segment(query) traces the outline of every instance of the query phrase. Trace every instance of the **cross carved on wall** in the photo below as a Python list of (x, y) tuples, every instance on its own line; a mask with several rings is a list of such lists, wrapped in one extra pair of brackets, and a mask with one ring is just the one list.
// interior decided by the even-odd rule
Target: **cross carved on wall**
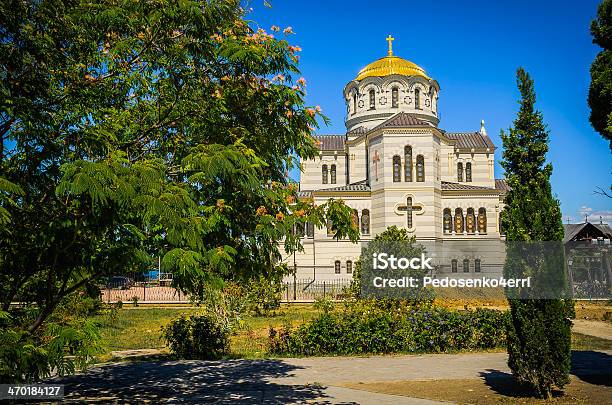
[(400, 205), (396, 208), (399, 213), (403, 213), (406, 217), (406, 225), (408, 229), (413, 228), (413, 222), (412, 213), (415, 211), (421, 211), (423, 208), (421, 204), (414, 205), (411, 197), (407, 197), (405, 205)]
[(376, 150), (373, 157), (372, 162), (374, 163), (375, 167), (375, 180), (378, 181), (378, 162), (380, 161), (380, 157), (377, 150)]

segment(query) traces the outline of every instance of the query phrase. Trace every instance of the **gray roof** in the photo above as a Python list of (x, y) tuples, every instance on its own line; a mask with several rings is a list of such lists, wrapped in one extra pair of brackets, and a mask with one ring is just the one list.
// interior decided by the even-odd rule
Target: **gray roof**
[(456, 141), (456, 147), (462, 149), (488, 149), (494, 150), (495, 146), (487, 135), (484, 135), (479, 132), (463, 132), (459, 133), (445, 132), (445, 135), (450, 139)]
[(348, 132), (347, 134), (354, 135), (358, 135), (363, 134), (367, 132), (366, 128), (362, 126), (360, 126)]
[(365, 180), (363, 180), (358, 182), (347, 185), (345, 185), (329, 188), (317, 190), (318, 191), (322, 191), (329, 192), (327, 191), (348, 192), (368, 192), (371, 190), (370, 187)]
[(414, 115), (403, 112), (399, 112), (387, 120), (372, 129), (372, 131), (383, 128), (400, 128), (416, 126), (426, 126), (430, 127), (434, 125), (426, 121), (419, 118)]
[(596, 224), (585, 222), (586, 223), (570, 224), (563, 224), (564, 228), (564, 237), (563, 242), (565, 243), (574, 239), (586, 228), (594, 227), (598, 231), (605, 237), (612, 239), (612, 230), (608, 224)]
[(510, 190), (510, 189), (505, 179), (495, 179), (495, 188), (499, 190), (504, 192), (504, 193)]
[(326, 151), (329, 150), (344, 150), (345, 138), (347, 137), (344, 135), (315, 135), (314, 138), (320, 150)]
[(476, 190), (491, 191), (496, 190), (490, 187), (478, 186), (471, 185), (462, 183), (458, 183), (442, 181), (441, 186), (442, 190)]
[(312, 197), (312, 191), (308, 190), (304, 190), (304, 191), (301, 190), (297, 192), (298, 198), (308, 198)]

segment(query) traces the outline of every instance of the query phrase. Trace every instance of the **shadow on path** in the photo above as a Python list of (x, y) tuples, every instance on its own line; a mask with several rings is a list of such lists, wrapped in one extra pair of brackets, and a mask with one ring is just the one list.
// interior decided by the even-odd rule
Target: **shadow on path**
[(239, 402), (248, 404), (273, 403), (312, 403), (325, 404), (330, 402), (322, 399), (324, 387), (316, 385), (286, 385), (271, 383), (266, 379), (292, 376), (292, 371), (301, 367), (287, 364), (280, 360), (247, 360), (197, 361), (140, 362), (134, 363), (118, 363), (90, 369), (86, 374), (67, 377), (53, 381), (65, 384), (66, 399), (77, 402), (90, 401), (94, 402), (142, 403), (146, 401), (157, 403), (205, 403), (226, 404)]
[[(572, 351), (572, 367), (570, 374), (589, 384), (599, 385), (612, 386), (612, 356), (604, 352), (590, 351)], [(488, 369), (480, 373), (481, 376), (489, 387), (498, 394), (513, 397), (522, 397), (534, 395), (529, 389), (520, 385), (513, 376), (512, 374), (493, 369)], [(561, 395), (562, 391), (554, 391), (553, 396)]]

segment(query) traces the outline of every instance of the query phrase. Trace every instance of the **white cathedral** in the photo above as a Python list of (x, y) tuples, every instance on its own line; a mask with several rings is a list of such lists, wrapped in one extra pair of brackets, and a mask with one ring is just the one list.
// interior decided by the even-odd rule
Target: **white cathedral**
[[(495, 242), (498, 246), (504, 238), (500, 231), (499, 220), (507, 185), (504, 180), (494, 178), (494, 146), (481, 121), (480, 131), (470, 132), (449, 132), (438, 127), (439, 121), (438, 101), (440, 86), (419, 65), (392, 54), (392, 36), (388, 36), (388, 55), (367, 65), (344, 87), (343, 96), (347, 107), (346, 134), (315, 136), (320, 152), (315, 159), (303, 160), (299, 196), (321, 204), (331, 198), (344, 200), (352, 209), (360, 230), (360, 241), (356, 244), (346, 240), (334, 240), (331, 229), (306, 227), (303, 241), (304, 251), (285, 259), (289, 267), (296, 269), (296, 279), (335, 280), (351, 278), (355, 261), (360, 257), (362, 247), (376, 235), (393, 225), (404, 228), (422, 243), (449, 243), (455, 241), (465, 243)], [(466, 253), (451, 253), (448, 261), (441, 265), (441, 271), (451, 273), (497, 272), (479, 252)]]

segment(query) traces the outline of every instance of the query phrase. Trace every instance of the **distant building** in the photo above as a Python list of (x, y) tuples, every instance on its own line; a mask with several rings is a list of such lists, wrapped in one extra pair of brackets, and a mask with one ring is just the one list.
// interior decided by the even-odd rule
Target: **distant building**
[(605, 244), (609, 245), (612, 238), (612, 228), (607, 224), (602, 223), (596, 224), (588, 222), (573, 224), (564, 224), (564, 243), (582, 241), (597, 241), (601, 244)]
[(584, 222), (577, 224), (564, 224), (564, 242), (569, 274), (572, 284), (575, 298), (592, 298), (609, 299), (612, 286), (612, 250), (611, 246), (612, 234), (612, 229), (608, 224)]

